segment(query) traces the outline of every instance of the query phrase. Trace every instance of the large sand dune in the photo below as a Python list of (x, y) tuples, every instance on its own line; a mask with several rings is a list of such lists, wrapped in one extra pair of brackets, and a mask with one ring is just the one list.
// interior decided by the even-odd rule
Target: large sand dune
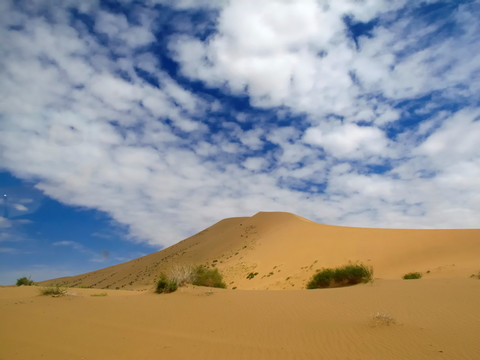
[[(229, 288), (246, 289), (304, 289), (307, 281), (317, 269), (359, 261), (373, 267), (375, 278), (398, 279), (407, 272), (416, 271), (423, 272), (426, 278), (443, 278), (456, 277), (465, 278), (480, 270), (480, 230), (410, 230), (357, 228), (321, 225), (289, 213), (262, 212), (250, 217), (225, 219), (201, 232), (169, 248), (126, 263), (78, 276), (51, 280), (50, 283), (60, 283), (70, 286), (86, 286), (115, 289), (150, 289), (161, 272), (167, 272), (170, 267), (180, 264), (191, 265), (201, 264), (217, 267), (223, 274)], [(246, 279), (249, 272), (258, 273), (253, 279)]]
[[(0, 359), (334, 359), (444, 359), (469, 360), (480, 359), (480, 280), (472, 275), (480, 272), (480, 230), (397, 230), (352, 228), (321, 225), (288, 213), (260, 213), (252, 217), (226, 219), (196, 235), (162, 251), (122, 264), (87, 274), (45, 282), (110, 289), (69, 288), (66, 296), (54, 298), (39, 295), (39, 287), (0, 287)], [(217, 267), (223, 273), (229, 290), (187, 286), (171, 294), (154, 294), (152, 285), (160, 272), (167, 271), (177, 264), (203, 264)], [(359, 261), (373, 267), (376, 279), (371, 283), (336, 289), (301, 290), (317, 268), (341, 265), (351, 261)], [(419, 280), (401, 280), (402, 274), (419, 270), (424, 276)], [(250, 272), (259, 273), (252, 279), (246, 279)]]

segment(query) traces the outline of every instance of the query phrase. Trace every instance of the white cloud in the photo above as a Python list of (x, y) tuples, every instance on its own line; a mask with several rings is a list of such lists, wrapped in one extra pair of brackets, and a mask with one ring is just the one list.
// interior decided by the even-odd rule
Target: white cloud
[(0, 228), (4, 229), (5, 228), (11, 227), (11, 223), (8, 219), (1, 216), (0, 217)]
[(323, 147), (329, 153), (338, 158), (365, 159), (371, 156), (386, 156), (388, 141), (384, 133), (379, 129), (375, 127), (359, 126), (355, 124), (346, 124), (326, 128), (325, 130), (319, 127), (309, 128), (305, 133), (304, 140), (306, 143)]
[(253, 171), (257, 171), (261, 170), (265, 167), (267, 163), (265, 159), (257, 157), (251, 157), (244, 161), (243, 166), (249, 170)]
[(98, 11), (95, 23), (95, 30), (100, 33), (107, 35), (110, 40), (117, 41), (124, 41), (128, 47), (133, 48), (147, 45), (155, 40), (155, 37), (149, 29), (144, 27), (130, 24), (124, 14), (113, 14), (103, 11)]
[[(156, 54), (147, 47), (154, 39), (156, 10), (149, 9), (139, 21), (131, 22), (123, 15), (97, 12), (93, 28), (107, 39), (106, 44), (78, 24), (73, 27), (67, 20), (67, 9), (60, 7), (55, 21), (9, 9), (12, 16), (2, 26), (0, 103), (1, 117), (0, 164), (20, 178), (35, 179), (42, 192), (67, 204), (84, 206), (104, 211), (117, 221), (128, 226), (132, 237), (158, 245), (169, 245), (225, 217), (250, 215), (260, 210), (287, 210), (327, 223), (367, 226), (478, 226), (479, 198), (478, 110), (474, 105), (465, 110), (442, 109), (441, 99), (454, 96), (453, 86), (468, 101), (478, 86), (469, 77), (478, 77), (478, 51), (471, 46), (477, 37), (475, 20), (461, 7), (455, 15), (463, 21), (465, 31), (454, 41), (447, 38), (417, 49), (421, 37), (436, 29), (427, 29), (411, 38), (414, 19), (397, 20), (392, 12), (406, 2), (366, 1), (304, 2), (274, 1), (215, 1), (216, 31), (206, 42), (185, 33), (172, 35), (169, 46), (178, 61), (182, 74), (220, 92), (227, 91), (246, 96), (268, 116), (244, 105), (235, 110), (225, 101), (194, 92), (198, 84), (172, 78)], [(397, 124), (412, 113), (399, 103), (433, 91), (442, 91), (438, 99), (417, 109), (426, 120), (409, 130)], [(379, 15), (389, 17), (390, 23), (379, 21), (371, 36), (358, 39), (359, 49), (348, 34), (344, 16), (367, 22)], [(208, 7), (209, 3), (177, 2), (175, 7)], [(134, 68), (140, 68), (160, 85), (154, 86), (139, 75)], [(370, 165), (386, 165), (384, 169), (371, 173)], [(6, 228), (9, 220), (0, 218), (0, 227)], [(86, 15), (93, 15), (92, 9), (84, 8)]]
[(74, 241), (68, 241), (64, 240), (66, 241), (58, 241), (51, 244), (54, 246), (62, 246), (71, 247), (76, 250), (83, 251), (86, 249), (80, 244)]
[(16, 210), (23, 212), (28, 211), (28, 208), (25, 206), (21, 204), (15, 204), (13, 205)]

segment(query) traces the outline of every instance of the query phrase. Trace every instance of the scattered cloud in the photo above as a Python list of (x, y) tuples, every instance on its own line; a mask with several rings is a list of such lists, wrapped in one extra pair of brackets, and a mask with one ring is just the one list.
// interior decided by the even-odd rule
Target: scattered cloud
[(78, 242), (69, 240), (63, 240), (61, 241), (57, 241), (52, 243), (53, 246), (58, 247), (63, 247), (70, 248), (82, 254), (87, 256), (89, 261), (96, 263), (100, 263), (104, 262), (110, 258), (110, 252), (106, 250), (100, 251), (102, 252), (97, 252), (93, 250), (88, 248), (82, 244)]
[(1, 247), (0, 248), (0, 253), (5, 254), (12, 254), (17, 252), (17, 250), (13, 248)]
[(13, 205), (15, 209), (19, 211), (24, 212), (28, 211), (28, 208), (25, 206), (21, 204), (15, 204)]
[[(3, 1), (0, 13), (0, 66), (2, 77), (0, 88), (0, 168), (36, 184), (37, 190), (66, 204), (96, 209), (109, 214), (115, 221), (127, 225), (132, 239), (163, 247), (176, 242), (225, 217), (249, 215), (261, 210), (291, 211), (323, 223), (384, 227), (478, 227), (480, 158), (478, 147), (480, 107), (478, 101), (480, 62), (478, 4), (474, 2), (338, 1), (182, 1), (174, 3), (154, 0), (134, 3), (122, 2), (116, 10), (101, 2), (49, 4)], [(19, 213), (35, 208), (27, 201), (10, 202)], [(82, 244), (64, 241), (54, 244), (86, 252)], [(169, 24), (166, 10), (176, 19), (185, 19), (185, 26)], [(11, 226), (10, 219), (0, 217), (1, 229)]]

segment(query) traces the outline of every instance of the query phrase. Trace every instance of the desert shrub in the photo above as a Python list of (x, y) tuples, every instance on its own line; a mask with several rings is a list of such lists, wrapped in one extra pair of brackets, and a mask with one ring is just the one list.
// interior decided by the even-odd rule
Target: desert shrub
[(405, 274), (403, 277), (403, 279), (420, 279), (422, 276), (422, 274), (418, 272), (412, 272)]
[(218, 269), (209, 269), (204, 266), (200, 265), (195, 267), (189, 266), (179, 266), (172, 268), (168, 275), (162, 274), (161, 275), (156, 285), (156, 293), (170, 293), (176, 291), (179, 286), (182, 286), (188, 283), (199, 286), (226, 288), (226, 284), (223, 282), (223, 278)]
[(478, 274), (473, 274), (469, 277), (476, 279), (480, 279), (480, 272), (476, 273)]
[(19, 286), (24, 285), (29, 286), (34, 285), (34, 281), (26, 277), (22, 277), (18, 279), (17, 280), (16, 285)]
[(58, 286), (60, 285), (54, 285), (56, 286), (51, 286), (43, 288), (40, 289), (40, 291), (41, 295), (52, 296), (56, 297), (59, 296), (65, 295), (67, 291), (65, 288)]
[(252, 273), (254, 272), (250, 272), (247, 276), (246, 278), (250, 280), (254, 278), (257, 274), (258, 276), (258, 272)]
[(156, 292), (159, 293), (170, 293), (176, 291), (178, 287), (178, 284), (176, 280), (171, 278), (167, 278), (165, 274), (161, 274), (160, 278), (157, 283), (156, 288)]
[(171, 281), (175, 282), (178, 286), (182, 286), (188, 283), (192, 283), (194, 279), (195, 275), (195, 273), (194, 275), (195, 270), (192, 266), (188, 265), (175, 265), (169, 270), (167, 278)]
[(317, 272), (312, 278), (308, 284), (307, 285), (307, 289), (324, 288), (329, 287), (332, 282), (333, 282), (335, 271), (336, 270), (328, 268)]
[(389, 314), (388, 313), (376, 312), (378, 313), (373, 314), (371, 319), (373, 327), (374, 326), (390, 326), (388, 325), (396, 324), (396, 320)]
[(372, 280), (373, 273), (373, 269), (362, 264), (350, 264), (333, 269), (331, 268), (325, 268), (317, 272), (307, 284), (307, 289), (325, 288), (347, 286), (368, 282)]
[(200, 265), (194, 269), (194, 279), (192, 282), (193, 285), (202, 286), (221, 288), (226, 288), (226, 284), (223, 282), (223, 278), (218, 269), (209, 269), (205, 267)]

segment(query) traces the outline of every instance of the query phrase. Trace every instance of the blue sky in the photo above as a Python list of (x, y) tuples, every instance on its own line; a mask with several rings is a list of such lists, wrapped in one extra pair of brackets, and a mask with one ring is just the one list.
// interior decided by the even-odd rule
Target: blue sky
[(0, 189), (3, 201), (0, 216), (0, 283), (13, 283), (18, 276), (30, 276), (36, 280), (81, 273), (132, 259), (173, 244), (228, 216), (249, 216), (259, 211), (290, 211), (322, 223), (354, 226), (410, 228), (478, 228), (480, 224), (480, 22), (480, 1), (363, 1), (213, 0), (77, 1), (3, 1), (0, 5)]

